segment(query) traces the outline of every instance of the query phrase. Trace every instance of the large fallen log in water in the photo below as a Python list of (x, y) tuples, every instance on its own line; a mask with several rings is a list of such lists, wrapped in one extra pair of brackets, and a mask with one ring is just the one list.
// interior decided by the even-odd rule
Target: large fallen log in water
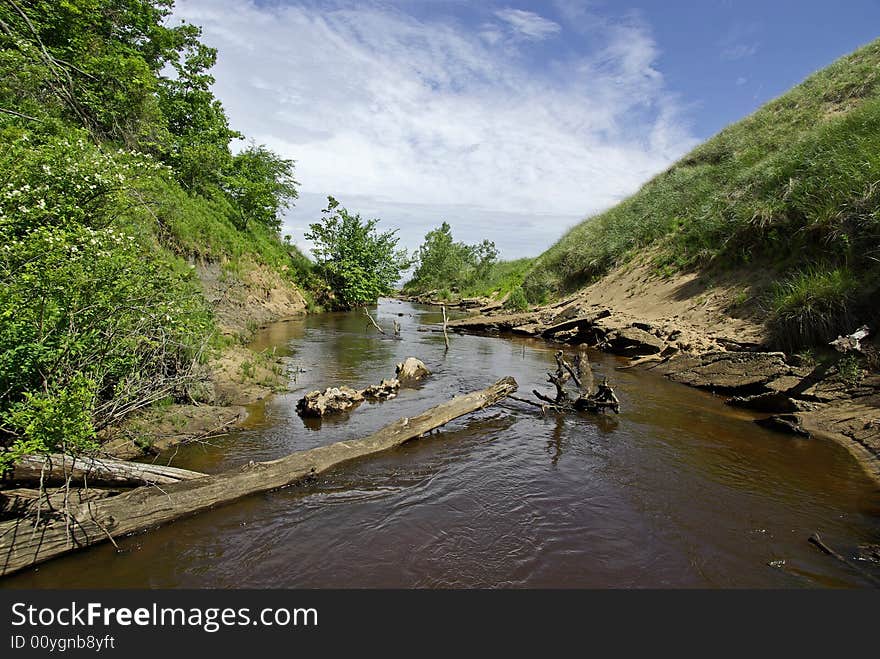
[(20, 519), (0, 524), (0, 575), (6, 575), (73, 550), (144, 530), (251, 495), (291, 485), (343, 463), (396, 447), (464, 415), (494, 404), (516, 391), (517, 385), (513, 378), (508, 377), (483, 390), (456, 397), (415, 417), (401, 419), (362, 439), (340, 442), (295, 453), (274, 461), (249, 464), (239, 469), (160, 487), (151, 486), (141, 487), (111, 498), (89, 501), (71, 510), (67, 522), (51, 521), (34, 528), (32, 520)]
[(120, 487), (134, 487), (153, 484), (163, 485), (205, 477), (204, 473), (160, 465), (138, 463), (111, 459), (88, 457), (74, 457), (58, 454), (46, 456), (24, 456), (15, 466), (9, 479), (15, 483), (44, 484), (65, 484), (69, 478), (71, 486), (78, 487), (89, 485), (96, 485)]

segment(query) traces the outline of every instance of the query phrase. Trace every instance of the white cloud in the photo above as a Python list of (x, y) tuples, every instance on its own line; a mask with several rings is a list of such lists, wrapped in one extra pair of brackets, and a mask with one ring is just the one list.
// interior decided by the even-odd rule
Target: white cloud
[(203, 40), (219, 49), (215, 88), (235, 128), (297, 162), (296, 177), (301, 183), (301, 199), (288, 215), (285, 228), (300, 242), (307, 223), (318, 219), (328, 193), (354, 212), (383, 219), (383, 226), (399, 227), (403, 243), (412, 250), (429, 229), (448, 219), (458, 239), (474, 242), (484, 238), (494, 240), (506, 258), (538, 254), (580, 218), (614, 204), (693, 145), (674, 96), (665, 89), (662, 76), (653, 66), (658, 52), (647, 28), (634, 24), (611, 26), (589, 52), (537, 65), (495, 43), (485, 23), (469, 29), (459, 23), (418, 20), (392, 9), (362, 5), (333, 9), (289, 5), (259, 6), (245, 0), (178, 0), (176, 15), (204, 27)]
[(750, 57), (756, 54), (759, 47), (757, 43), (738, 43), (723, 48), (720, 55), (723, 60), (733, 61)]
[(759, 51), (760, 43), (755, 38), (762, 31), (761, 23), (737, 23), (730, 27), (719, 42), (720, 52), (720, 59), (727, 61), (734, 61), (754, 56)]
[(503, 21), (513, 30), (515, 34), (529, 40), (542, 40), (560, 32), (561, 27), (556, 23), (532, 12), (509, 8), (494, 12), (496, 16)]

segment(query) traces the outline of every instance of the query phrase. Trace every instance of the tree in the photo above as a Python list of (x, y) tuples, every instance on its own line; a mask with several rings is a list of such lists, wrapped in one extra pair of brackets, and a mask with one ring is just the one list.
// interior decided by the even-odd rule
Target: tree
[(418, 251), (418, 261), (419, 265), (407, 287), (416, 290), (459, 288), (470, 286), (489, 277), (492, 266), (496, 263), (498, 252), (493, 242), (484, 239), (480, 244), (472, 245), (454, 241), (450, 225), (444, 221), (440, 227), (429, 232)]
[(335, 306), (346, 309), (375, 303), (380, 296), (389, 294), (400, 277), (400, 273), (411, 264), (404, 250), (395, 249), (399, 240), (396, 229), (380, 233), (376, 229), (379, 219), (362, 220), (359, 214), (352, 215), (331, 196), (328, 200), (328, 207), (322, 211), (323, 217), (322, 222), (310, 224), (310, 232), (305, 234), (305, 238), (314, 242), (315, 246), (312, 251), (318, 263), (318, 267), (334, 297)]
[(294, 160), (284, 159), (262, 145), (251, 144), (248, 148), (233, 157), (230, 171), (225, 180), (225, 188), (239, 208), (242, 220), (240, 228), (245, 228), (250, 220), (266, 225), (276, 232), (280, 232), (281, 224), (280, 212), (291, 206), (291, 200), (298, 198), (296, 187), (298, 183), (293, 179)]

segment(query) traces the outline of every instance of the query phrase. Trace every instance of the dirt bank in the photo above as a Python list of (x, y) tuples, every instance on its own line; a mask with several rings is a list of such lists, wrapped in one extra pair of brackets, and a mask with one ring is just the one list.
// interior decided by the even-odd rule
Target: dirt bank
[(521, 334), (572, 345), (584, 345), (632, 358), (633, 364), (659, 373), (670, 379), (728, 397), (728, 403), (763, 413), (760, 424), (804, 438), (821, 437), (840, 442), (857, 457), (868, 472), (880, 483), (880, 374), (868, 370), (855, 354), (844, 356), (829, 350), (817, 357), (768, 351), (768, 337), (758, 305), (748, 295), (757, 275), (751, 272), (729, 272), (711, 278), (692, 273), (660, 278), (646, 261), (614, 271), (600, 281), (556, 303), (513, 315), (494, 308), (449, 324), (449, 329), (460, 332)]
[(205, 297), (212, 304), (219, 332), (237, 343), (225, 348), (205, 366), (197, 382), (187, 392), (193, 403), (187, 404), (177, 402), (155, 406), (132, 416), (123, 426), (112, 431), (103, 451), (113, 457), (131, 459), (160, 452), (182, 442), (202, 441), (229, 431), (247, 418), (247, 407), (287, 387), (286, 363), (272, 352), (256, 352), (245, 347), (255, 330), (266, 324), (305, 313), (307, 303), (294, 284), (266, 266), (250, 264), (233, 269), (216, 262), (195, 264)]

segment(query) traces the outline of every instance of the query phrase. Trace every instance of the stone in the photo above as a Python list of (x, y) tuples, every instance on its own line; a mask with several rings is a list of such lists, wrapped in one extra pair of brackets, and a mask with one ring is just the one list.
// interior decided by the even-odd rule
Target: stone
[(647, 331), (636, 327), (619, 328), (611, 332), (605, 337), (605, 342), (608, 348), (616, 354), (635, 356), (658, 354), (666, 347), (665, 342)]
[(800, 418), (794, 414), (783, 414), (755, 420), (755, 423), (766, 428), (806, 438), (810, 438), (811, 434), (801, 426)]
[(342, 413), (365, 399), (362, 393), (348, 386), (339, 387), (331, 387), (322, 392), (317, 390), (308, 393), (297, 402), (296, 411), (300, 416), (311, 417), (321, 417), (331, 414)]
[(398, 380), (402, 381), (407, 380), (418, 380), (431, 374), (430, 371), (422, 361), (413, 357), (408, 357), (401, 363), (397, 364), (396, 369), (396, 373)]
[(700, 388), (743, 395), (749, 395), (766, 391), (765, 384), (789, 373), (789, 366), (785, 363), (783, 353), (725, 352), (711, 352), (698, 355), (688, 354), (674, 356), (667, 362), (656, 367), (671, 380)]

